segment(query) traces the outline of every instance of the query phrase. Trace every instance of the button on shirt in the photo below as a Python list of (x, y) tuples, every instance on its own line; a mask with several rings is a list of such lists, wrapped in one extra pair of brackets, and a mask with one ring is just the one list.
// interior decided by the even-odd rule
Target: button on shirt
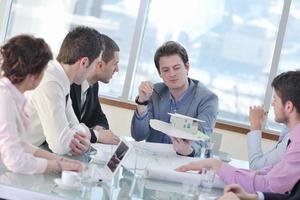
[(257, 191), (262, 192), (283, 193), (292, 189), (295, 184), (300, 178), (300, 127), (300, 122), (290, 131), (290, 138), (291, 142), (286, 151), (281, 161), (277, 164), (273, 166), (267, 167), (259, 171), (238, 169), (226, 163), (222, 164), (220, 170), (219, 168), (218, 174), (223, 181), (227, 184), (237, 183), (241, 185), (247, 192), (253, 193)]
[(46, 140), (51, 150), (56, 153), (63, 154), (70, 152), (70, 148), (69, 145), (76, 132), (81, 132), (86, 134), (90, 137), (89, 129), (83, 124), (78, 121), (72, 107), (71, 97), (66, 103), (66, 96), (70, 91), (70, 81), (62, 67), (56, 60), (49, 62), (48, 67), (42, 80), (39, 86), (28, 95), (29, 98), (26, 110), (30, 118), (29, 129), (29, 135), (23, 139), (37, 146), (41, 145)]
[(21, 141), (20, 136), (27, 134), (26, 129), (28, 122), (27, 116), (24, 111), (24, 107), (26, 100), (24, 96), (10, 81), (10, 80), (4, 77), (0, 79), (0, 158), (3, 164), (10, 170), (17, 173), (33, 174), (38, 173), (42, 173), (46, 170), (47, 164), (47, 160), (43, 158), (34, 157), (33, 155), (37, 148), (25, 142)]

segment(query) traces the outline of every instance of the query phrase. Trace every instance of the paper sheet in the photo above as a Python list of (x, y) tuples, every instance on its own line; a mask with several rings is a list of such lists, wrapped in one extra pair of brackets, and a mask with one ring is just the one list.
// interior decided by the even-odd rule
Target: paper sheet
[[(189, 163), (189, 162), (197, 160), (196, 158), (187, 157), (178, 155), (174, 152), (173, 151), (169, 153), (160, 153), (162, 154), (155, 153), (141, 149), (137, 149), (137, 151), (136, 152), (134, 147), (130, 154), (126, 159), (123, 164), (126, 168), (133, 169), (136, 167), (139, 170), (148, 168), (155, 169), (168, 169), (172, 170), (183, 164)], [(154, 147), (159, 146), (164, 149), (167, 149), (169, 145), (167, 144), (161, 144), (151, 143)], [(162, 147), (161, 145), (167, 145), (166, 147)]]
[(140, 149), (147, 152), (160, 155), (164, 154), (165, 155), (167, 154), (172, 155), (176, 155), (176, 153), (174, 149), (172, 144), (155, 143), (147, 142), (138, 142), (135, 141), (131, 142), (131, 144), (138, 149)]
[(186, 173), (178, 172), (174, 170), (166, 169), (147, 169), (145, 172), (145, 176), (148, 178), (156, 179), (160, 180), (164, 180), (173, 182), (182, 183), (188, 183), (194, 185), (200, 185), (201, 183), (201, 176), (200, 174), (192, 173)]
[(151, 119), (150, 122), (150, 126), (154, 129), (162, 132), (172, 137), (182, 138), (183, 139), (199, 141), (200, 140), (207, 140), (209, 137), (202, 133), (195, 135), (192, 134), (178, 129), (174, 127), (169, 123), (162, 121), (154, 119)]
[[(191, 185), (200, 185), (201, 183), (201, 178), (202, 178), (201, 174), (199, 174), (195, 172), (178, 172), (173, 170), (163, 169), (147, 169), (145, 172), (145, 176), (148, 178), (156, 179), (161, 180), (174, 182), (181, 183), (187, 183)], [(222, 188), (226, 185), (220, 180), (220, 178), (216, 176), (215, 179), (213, 186), (213, 187), (218, 188)]]

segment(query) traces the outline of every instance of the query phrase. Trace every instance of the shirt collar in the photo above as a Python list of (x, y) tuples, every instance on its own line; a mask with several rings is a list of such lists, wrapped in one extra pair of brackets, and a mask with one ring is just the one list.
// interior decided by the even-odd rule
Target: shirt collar
[(51, 65), (54, 69), (56, 71), (55, 73), (56, 79), (60, 81), (62, 88), (63, 86), (64, 93), (67, 94), (70, 92), (70, 88), (71, 82), (63, 68), (61, 64), (56, 60), (52, 60), (51, 62), (50, 60)]
[(81, 94), (82, 94), (86, 93), (89, 87), (90, 87), (88, 81), (85, 80), (81, 85)]
[(290, 136), (290, 140), (293, 142), (300, 141), (300, 123), (299, 123), (293, 128), (292, 128)]
[(11, 81), (6, 77), (2, 77), (0, 80), (1, 84), (5, 87), (15, 96), (17, 101), (17, 105), (21, 105), (23, 109), (23, 107), (24, 107), (26, 103), (26, 99), (23, 93), (21, 93), (19, 89), (15, 87), (15, 85), (11, 83)]
[(171, 102), (176, 103), (180, 103), (182, 100), (186, 95), (187, 94), (191, 91), (195, 84), (194, 82), (189, 79), (191, 78), (188, 78), (189, 88), (188, 86), (187, 91), (186, 89), (180, 97), (179, 97), (177, 101), (176, 102), (172, 95), (173, 94), (169, 93), (170, 94), (170, 98), (169, 96)]

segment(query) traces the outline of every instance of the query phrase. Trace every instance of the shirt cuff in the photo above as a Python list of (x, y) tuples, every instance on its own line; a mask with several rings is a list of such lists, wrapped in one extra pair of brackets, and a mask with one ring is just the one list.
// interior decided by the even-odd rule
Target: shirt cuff
[(194, 157), (195, 155), (195, 150), (192, 146), (193, 151), (189, 154), (187, 155), (183, 155), (177, 152), (176, 153), (177, 155), (190, 157)]
[(35, 157), (37, 165), (36, 163), (36, 165), (37, 167), (35, 172), (33, 173), (44, 173), (47, 169), (48, 164), (48, 160), (44, 158)]
[(146, 111), (140, 115), (136, 110), (135, 112), (135, 116), (138, 120), (142, 120), (147, 116), (148, 112)]
[(256, 192), (258, 196), (258, 200), (264, 200), (264, 194), (261, 192)]
[(98, 137), (100, 136), (98, 136), (99, 134), (99, 132), (95, 130), (92, 129), (92, 128), (90, 129), (91, 137), (90, 141), (91, 143), (95, 143), (100, 140), (99, 139)]
[(86, 135), (90, 137), (90, 133), (89, 128), (83, 123), (81, 123), (79, 124), (80, 128), (79, 127), (80, 131), (84, 132)]
[(24, 148), (26, 153), (29, 153), (33, 155), (39, 148), (29, 143), (24, 142), (22, 141), (21, 143)]
[(251, 131), (247, 134), (248, 138), (252, 136), (253, 137), (260, 139), (261, 139), (262, 133), (262, 131), (260, 130), (253, 130)]

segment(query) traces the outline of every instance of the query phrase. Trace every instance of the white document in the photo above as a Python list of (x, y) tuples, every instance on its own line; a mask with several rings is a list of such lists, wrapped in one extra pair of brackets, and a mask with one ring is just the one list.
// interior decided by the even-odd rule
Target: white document
[(150, 122), (150, 126), (154, 129), (162, 132), (172, 137), (180, 138), (189, 140), (193, 140), (197, 141), (201, 140), (205, 140), (209, 139), (209, 137), (202, 133), (201, 134), (197, 134), (195, 135), (178, 129), (172, 126), (172, 124), (162, 121), (155, 119), (151, 119)]
[(174, 149), (173, 150), (173, 145), (171, 144), (158, 143), (146, 142), (143, 141), (139, 142), (133, 141), (131, 143), (133, 147), (139, 149), (153, 154), (157, 154), (162, 155), (162, 154), (166, 155), (167, 154), (172, 155), (176, 155), (176, 153)]
[(133, 149), (128, 157), (124, 163), (125, 168), (134, 169), (135, 167), (139, 170), (148, 168), (155, 169), (168, 169), (172, 170), (183, 164), (186, 164), (192, 161), (199, 160), (191, 157), (181, 156), (177, 155), (173, 149), (171, 144), (152, 143), (138, 142), (132, 142)]
[(164, 180), (173, 182), (182, 183), (188, 183), (192, 185), (200, 185), (201, 183), (201, 175), (197, 173), (188, 173), (178, 172), (174, 170), (166, 169), (147, 169), (145, 172), (145, 176), (148, 178), (156, 179), (160, 180)]
[[(197, 186), (201, 184), (201, 180), (202, 178), (201, 174), (199, 174), (195, 172), (178, 172), (174, 170), (160, 169), (147, 169), (145, 172), (145, 176), (148, 178), (161, 180), (174, 182), (181, 183), (188, 183), (188, 184)], [(224, 188), (225, 185), (223, 181), (222, 182), (218, 176), (216, 176), (215, 179), (213, 186), (215, 188)]]

